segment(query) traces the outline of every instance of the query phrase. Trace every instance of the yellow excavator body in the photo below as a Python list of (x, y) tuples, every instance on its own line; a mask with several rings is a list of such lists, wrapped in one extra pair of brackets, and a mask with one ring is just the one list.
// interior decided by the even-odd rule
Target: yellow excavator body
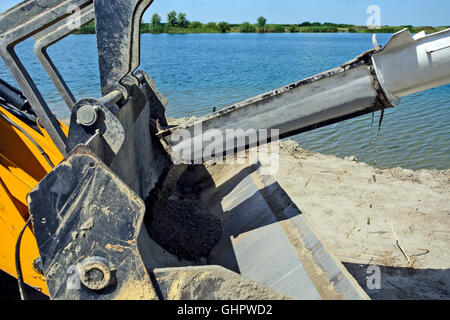
[[(15, 246), (20, 232), (30, 215), (27, 203), (27, 196), (30, 191), (35, 188), (41, 179), (51, 171), (53, 167), (61, 161), (63, 157), (44, 128), (40, 127), (37, 120), (37, 124), (41, 132), (37, 131), (15, 116), (4, 108), (0, 106), (0, 157), (0, 233), (2, 237), (0, 244), (0, 269), (15, 277), (16, 273), (15, 254)], [(48, 292), (44, 276), (34, 267), (34, 261), (39, 257), (39, 253), (35, 238), (32, 232), (32, 228), (28, 227), (23, 236), (21, 244), (20, 257), (22, 264), (22, 270), (25, 283), (47, 295)], [(60, 122), (61, 128), (67, 136), (68, 130), (67, 126)], [(40, 152), (44, 150), (45, 156)]]

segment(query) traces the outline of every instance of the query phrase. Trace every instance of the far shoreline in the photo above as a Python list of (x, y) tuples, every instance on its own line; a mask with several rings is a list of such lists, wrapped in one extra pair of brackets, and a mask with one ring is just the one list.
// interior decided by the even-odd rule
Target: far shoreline
[[(360, 26), (344, 24), (337, 24), (329, 23), (305, 26), (292, 24), (268, 24), (261, 28), (255, 25), (249, 23), (237, 24), (230, 24), (222, 22), (218, 24), (214, 22), (203, 24), (198, 21), (184, 27), (178, 26), (167, 26), (167, 24), (152, 25), (151, 23), (141, 23), (141, 34), (245, 34), (249, 33), (260, 34), (267, 34), (300, 33), (311, 34), (315, 33), (336, 34), (346, 33), (353, 34), (372, 34), (376, 33), (385, 34), (393, 34), (402, 30), (407, 29), (413, 34), (424, 31), (428, 34), (435, 33), (450, 28), (450, 26), (413, 26), (409, 25), (401, 26), (382, 26), (378, 28), (370, 28), (366, 26)], [(95, 34), (95, 24), (91, 22), (74, 33), (76, 34)]]

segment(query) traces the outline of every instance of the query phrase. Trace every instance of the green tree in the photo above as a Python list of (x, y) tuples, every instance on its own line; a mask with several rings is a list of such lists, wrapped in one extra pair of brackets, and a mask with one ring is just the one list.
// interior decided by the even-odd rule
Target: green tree
[(292, 33), (295, 33), (300, 31), (296, 25), (291, 25), (288, 27), (288, 31)]
[(273, 33), (284, 33), (285, 31), (285, 27), (283, 25), (277, 24), (268, 24), (265, 28), (266, 32)]
[(203, 27), (203, 24), (201, 22), (197, 21), (193, 21), (190, 25), (191, 28), (195, 29), (199, 29)]
[(257, 24), (259, 32), (265, 32), (265, 28), (267, 21), (267, 19), (265, 17), (261, 16), (257, 18)]
[(248, 33), (255, 32), (255, 26), (254, 26), (248, 22), (245, 22), (241, 24), (239, 28), (240, 32), (244, 33)]
[(178, 26), (179, 26), (183, 28), (187, 27), (189, 25), (189, 21), (187, 20), (186, 15), (185, 13), (179, 13), (178, 16), (177, 20)]
[(92, 22), (86, 25), (81, 27), (82, 28), (74, 33), (87, 34), (94, 34), (96, 33), (96, 29), (95, 22)]
[(208, 22), (206, 26), (208, 29), (217, 30), (218, 30), (218, 27), (216, 23), (214, 22), (210, 22), (209, 23)]
[(150, 31), (150, 24), (145, 23), (141, 23), (140, 32), (143, 33), (149, 33)]
[(231, 26), (226, 22), (220, 22), (218, 25), (218, 26), (223, 34), (224, 33), (225, 33), (231, 29)]
[(167, 14), (167, 24), (169, 27), (173, 27), (177, 25), (177, 13), (174, 11), (172, 11)]
[(161, 26), (161, 18), (158, 14), (154, 13), (156, 14), (153, 14), (151, 21), (151, 26), (153, 27), (157, 27)]

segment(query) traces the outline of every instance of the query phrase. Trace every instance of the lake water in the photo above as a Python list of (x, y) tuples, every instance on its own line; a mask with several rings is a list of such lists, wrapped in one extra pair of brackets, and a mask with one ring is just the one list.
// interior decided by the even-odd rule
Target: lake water
[[(167, 117), (201, 116), (210, 113), (214, 106), (218, 109), (259, 94), (338, 66), (372, 47), (371, 34), (218, 34), (156, 35), (144, 34), (142, 38), (142, 54), (141, 67), (153, 77), (160, 91), (169, 99)], [(446, 169), (450, 167), (449, 125), (450, 121), (450, 84), (404, 98), (400, 106), (387, 110), (377, 139), (379, 113), (365, 116), (302, 134), (292, 138), (308, 149), (319, 152), (343, 157), (353, 155), (360, 160), (382, 168), (399, 166), (412, 169), (431, 168)], [(94, 35), (72, 35), (49, 49), (49, 53), (77, 98), (89, 96), (98, 98), (100, 91), (96, 50), (96, 41)], [(69, 113), (32, 52), (32, 40), (20, 44), (17, 51), (56, 115), (60, 117), (67, 117)], [(4, 65), (0, 65), (0, 77), (15, 83)], [(391, 35), (379, 34), (378, 40), (383, 46)]]

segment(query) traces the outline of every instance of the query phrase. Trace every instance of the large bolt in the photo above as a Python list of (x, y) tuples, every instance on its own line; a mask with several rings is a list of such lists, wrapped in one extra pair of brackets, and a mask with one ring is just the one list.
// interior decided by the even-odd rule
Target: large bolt
[(81, 125), (84, 126), (91, 126), (95, 124), (98, 119), (98, 112), (100, 109), (98, 106), (86, 105), (80, 108), (77, 112), (77, 118), (76, 122)]
[(107, 107), (118, 103), (124, 96), (121, 90), (115, 90), (106, 95), (101, 98), (100, 101), (104, 106), (108, 106)]
[(42, 275), (44, 275), (44, 271), (43, 270), (41, 257), (36, 258), (33, 262), (33, 269), (37, 272)]
[(80, 273), (81, 282), (88, 288), (95, 291), (104, 289), (106, 288), (115, 282), (115, 267), (111, 264), (105, 258), (99, 257), (88, 257), (83, 261), (79, 267)]

